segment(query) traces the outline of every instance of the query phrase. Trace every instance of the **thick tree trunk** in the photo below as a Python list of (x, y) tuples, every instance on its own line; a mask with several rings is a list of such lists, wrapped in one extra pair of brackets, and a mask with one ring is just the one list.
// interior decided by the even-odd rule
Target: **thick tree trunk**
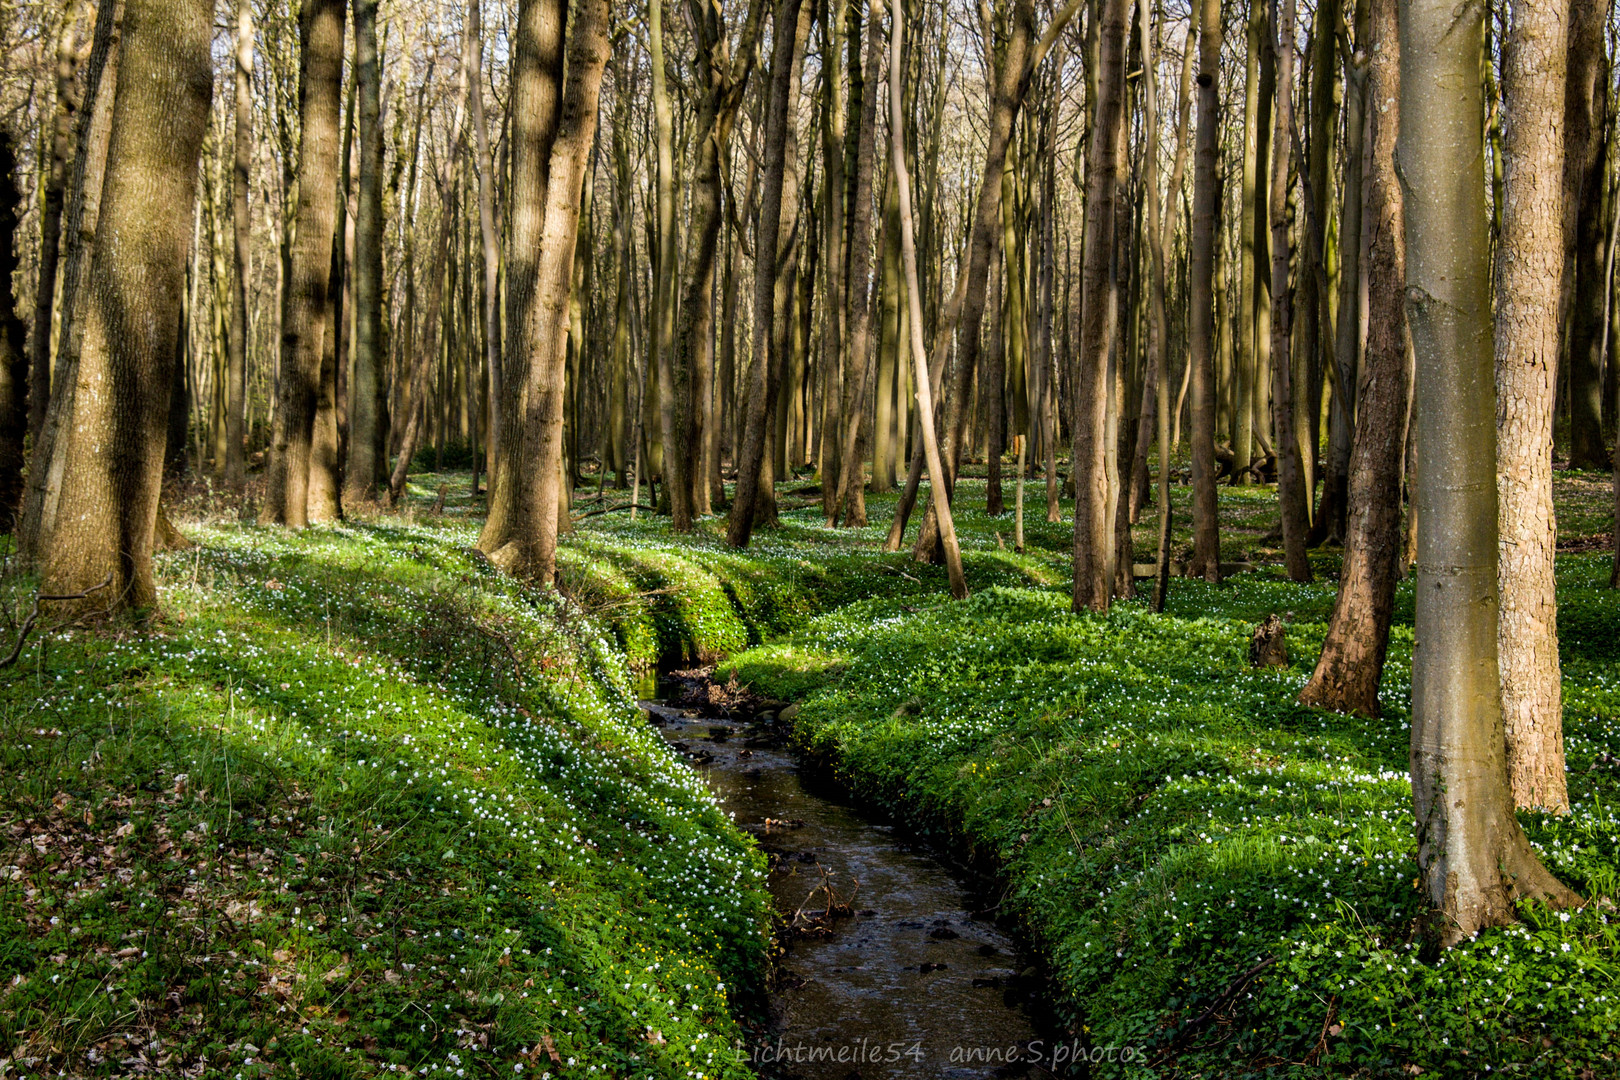
[[(1507, 770), (1497, 661), (1497, 536), (1496, 447), (1488, 226), (1483, 169), (1483, 109), (1479, 74), (1484, 8), (1457, 9), (1449, 0), (1407, 0), (1400, 8), (1401, 87), (1398, 157), (1405, 194), (1408, 316), (1416, 360), (1415, 424), (1423, 434), (1417, 452), (1418, 563), (1412, 703), (1411, 762), (1419, 866), (1437, 915), (1436, 935), (1447, 945), (1468, 938), (1483, 927), (1510, 922), (1517, 899), (1540, 896), (1560, 905), (1579, 900), (1542, 866), (1516, 820)], [(1383, 14), (1392, 0), (1377, 0)]]
[(1399, 125), (1399, 57), (1392, 0), (1372, 0), (1386, 8), (1369, 48), (1365, 38), (1355, 61), (1366, 66), (1364, 93), (1370, 108), (1372, 142), (1366, 191), (1371, 238), (1367, 268), (1368, 332), (1358, 394), (1359, 408), (1349, 472), (1347, 531), (1337, 599), (1322, 651), (1300, 699), (1303, 704), (1368, 716), (1380, 715), (1378, 693), (1393, 615), (1395, 586), (1402, 574), (1402, 482), (1406, 452), (1410, 378), (1408, 337), (1405, 310), (1405, 259), (1400, 185), (1393, 160)]
[(259, 522), (301, 529), (307, 522), (311, 453), (321, 367), (335, 215), (346, 4), (341, 0), (308, 0), (301, 14), (301, 129), (299, 161), (297, 229), (284, 301), (278, 403), (274, 420), (265, 498)]
[(1509, 778), (1517, 805), (1567, 812), (1554, 570), (1556, 535), (1552, 487), (1553, 404), (1559, 341), (1563, 141), (1560, 121), (1565, 112), (1568, 0), (1513, 4), (1504, 57), (1503, 90), (1509, 103), (1504, 128), (1505, 204), (1497, 256), (1495, 341), (1499, 586), (1498, 651)]
[(491, 478), (488, 514), (477, 545), (480, 551), (491, 556), (520, 537), (520, 501), (530, 470), (523, 431), (529, 358), (533, 347), (528, 336), (535, 293), (553, 145), (557, 136), (564, 79), (565, 44), (568, 4), (559, 0), (527, 0), (520, 7), (514, 36), (511, 102), (510, 165), (507, 183), (509, 214), (506, 277), (506, 338), (499, 421), (503, 434), (498, 471)]
[(75, 606), (82, 610), (144, 609), (157, 601), (151, 561), (159, 503), (167, 415), (192, 223), (199, 155), (211, 105), (213, 5), (202, 0), (126, 0), (120, 66), (99, 223), (102, 239), (91, 262), (86, 292), (85, 333), (76, 375), (80, 388), (67, 429), (63, 486), (72, 493), (43, 556), (42, 591), (65, 596), (108, 583)]
[(1072, 603), (1074, 610), (1107, 611), (1113, 592), (1111, 558), (1114, 522), (1110, 509), (1107, 420), (1111, 352), (1118, 348), (1119, 308), (1115, 250), (1117, 175), (1120, 162), (1128, 4), (1123, 0), (1101, 0), (1095, 106), (1089, 141), (1082, 285), (1080, 353), (1074, 377), (1076, 381), (1072, 460), (1076, 498), (1074, 522)]
[(1192, 404), (1190, 450), (1192, 462), (1194, 551), (1190, 572), (1211, 582), (1220, 580), (1219, 527), (1215, 484), (1214, 411), (1215, 299), (1213, 285), (1219, 206), (1217, 201), (1220, 109), (1218, 88), (1222, 31), (1220, 0), (1200, 0), (1198, 116), (1194, 162), (1192, 229), (1189, 250), (1189, 357)]
[(253, 150), (252, 81), (254, 46), (253, 8), (251, 0), (237, 0), (234, 99), (235, 119), (232, 184), (232, 236), (233, 270), (226, 384), (224, 398), (226, 413), (224, 427), (225, 453), (218, 464), (226, 489), (239, 493), (245, 484), (248, 306), (251, 245), (251, 216), (249, 202)]
[[(551, 150), (538, 261), (534, 276), (534, 298), (522, 323), (514, 323), (512, 333), (520, 336), (514, 353), (526, 375), (523, 452), (532, 466), (522, 485), (522, 529), (518, 539), (516, 571), (547, 586), (555, 579), (557, 536), (566, 510), (563, 463), (564, 376), (569, 330), (568, 310), (585, 181), (596, 129), (601, 82), (609, 51), (610, 0), (582, 0), (568, 41), (567, 75)], [(524, 0), (528, 6), (557, 0)]]

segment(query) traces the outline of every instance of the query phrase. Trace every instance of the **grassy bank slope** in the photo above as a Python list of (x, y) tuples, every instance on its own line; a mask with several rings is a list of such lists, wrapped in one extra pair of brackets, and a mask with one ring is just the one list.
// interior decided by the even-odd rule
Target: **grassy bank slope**
[(299, 536), (239, 527), (195, 529), (199, 547), (162, 558), (164, 618), (150, 633), (114, 629), (41, 636), (0, 679), (0, 1075), (315, 1077), (536, 1075), (685, 1077), (736, 1072), (724, 1050), (738, 1034), (730, 1005), (758, 985), (767, 938), (759, 856), (646, 726), (635, 707), (623, 654), (597, 621), (513, 585), (469, 557), (466, 527), (398, 524), (311, 531)]

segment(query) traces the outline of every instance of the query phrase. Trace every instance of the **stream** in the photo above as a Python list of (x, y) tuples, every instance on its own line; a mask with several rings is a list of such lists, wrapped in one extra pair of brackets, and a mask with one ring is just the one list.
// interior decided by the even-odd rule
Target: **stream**
[(723, 709), (696, 705), (679, 679), (648, 680), (640, 689), (649, 718), (770, 857), (769, 888), (781, 920), (768, 1036), (747, 1049), (761, 1075), (806, 1080), (877, 1080), (881, 1078), (1030, 1078), (1068, 1075), (1073, 1048), (1047, 1036), (1030, 1011), (1042, 983), (1017, 945), (982, 909), (967, 886), (942, 863), (889, 824), (875, 822), (838, 798), (838, 791), (806, 774), (758, 721), (776, 719), (767, 705), (756, 719), (748, 705)]

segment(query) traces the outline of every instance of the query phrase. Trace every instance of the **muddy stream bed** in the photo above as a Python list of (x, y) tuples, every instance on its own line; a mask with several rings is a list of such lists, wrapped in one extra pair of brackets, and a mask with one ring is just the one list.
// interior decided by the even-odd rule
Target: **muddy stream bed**
[(804, 771), (771, 730), (776, 713), (767, 703), (708, 703), (702, 679), (677, 676), (647, 680), (639, 689), (649, 718), (770, 857), (769, 887), (779, 916), (779, 959), (770, 996), (770, 1028), (746, 1051), (762, 1076), (826, 1080), (877, 1080), (881, 1078), (1007, 1078), (1071, 1076), (1069, 1047), (1037, 1018), (1036, 1000), (1044, 984), (1017, 945), (985, 909), (994, 901), (976, 896), (962, 877), (890, 824), (873, 820), (840, 798), (837, 788)]

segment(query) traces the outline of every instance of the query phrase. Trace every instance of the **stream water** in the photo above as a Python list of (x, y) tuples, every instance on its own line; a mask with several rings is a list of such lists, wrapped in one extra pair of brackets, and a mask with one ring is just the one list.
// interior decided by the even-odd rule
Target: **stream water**
[(1040, 984), (1016, 945), (983, 911), (963, 882), (935, 858), (888, 825), (872, 821), (801, 770), (792, 755), (778, 747), (758, 720), (775, 717), (682, 704), (683, 683), (662, 680), (641, 690), (649, 717), (772, 859), (768, 887), (787, 928), (779, 935), (782, 951), (770, 1000), (771, 1031), (748, 1051), (762, 1075), (817, 1080), (877, 1080), (881, 1078), (1007, 1078), (1067, 1075), (1071, 1048), (1044, 1037), (1029, 1008)]

